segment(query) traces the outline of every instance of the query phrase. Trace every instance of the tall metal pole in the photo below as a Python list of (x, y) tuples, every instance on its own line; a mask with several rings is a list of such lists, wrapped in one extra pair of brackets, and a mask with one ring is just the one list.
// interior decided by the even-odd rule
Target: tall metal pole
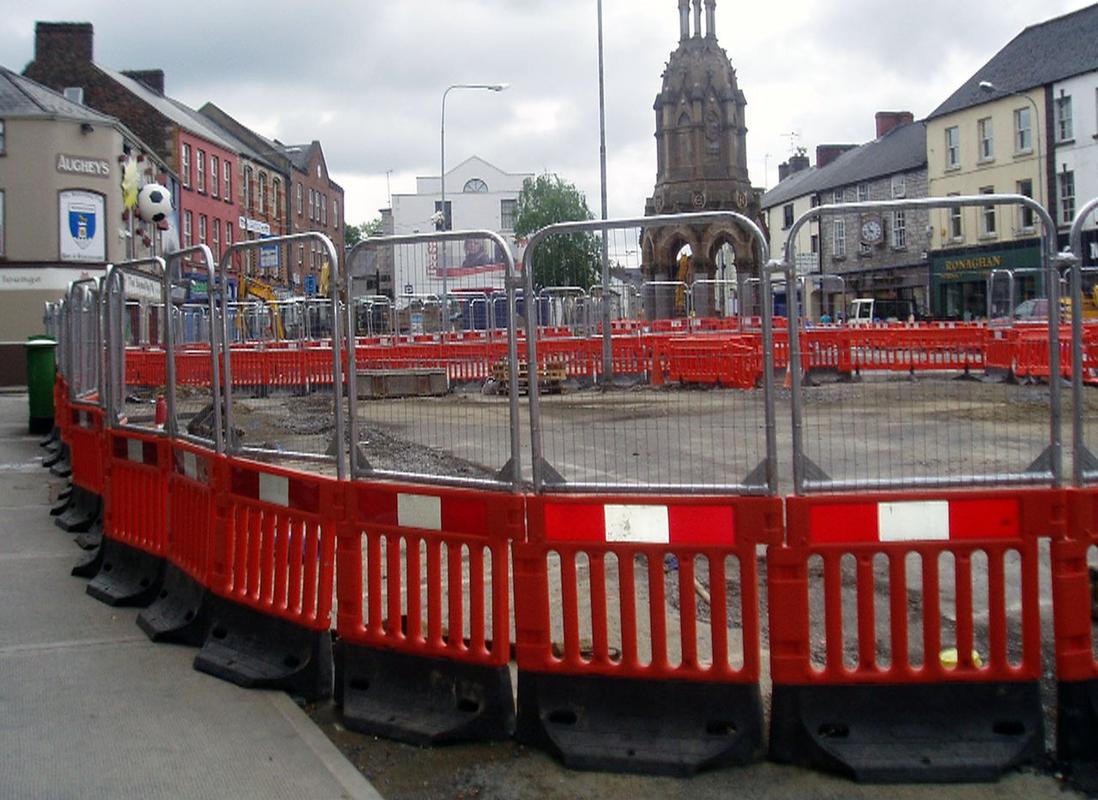
[[(500, 92), (508, 88), (508, 84), (456, 84), (450, 86), (443, 92), (440, 135), (441, 164), (440, 169), (441, 221), (437, 229), (443, 231), (447, 230), (446, 200), (445, 189), (445, 120), (446, 98), (451, 90), (458, 89), (486, 90), (496, 92)], [(444, 251), (440, 251), (438, 256), (439, 260), (439, 267), (442, 272), (442, 298), (443, 332), (450, 333), (450, 326), (448, 296), (448, 270), (443, 261)]]
[[(604, 227), (602, 231), (601, 273), (602, 285), (602, 322), (603, 328), (602, 343), (603, 381), (605, 386), (609, 386), (613, 376), (611, 316), (610, 311), (610, 274), (608, 248), (608, 229)], [(608, 218), (607, 183), (607, 155), (606, 142), (604, 65), (602, 0), (597, 1), (598, 26), (598, 61), (599, 83), (601, 200), (601, 219), (605, 222)]]

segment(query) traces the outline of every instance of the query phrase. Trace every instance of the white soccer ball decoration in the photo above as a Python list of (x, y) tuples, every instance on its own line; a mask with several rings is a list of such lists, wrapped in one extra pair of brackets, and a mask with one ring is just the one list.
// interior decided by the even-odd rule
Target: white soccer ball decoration
[(171, 194), (169, 190), (163, 186), (156, 183), (147, 183), (139, 191), (137, 202), (137, 214), (143, 221), (155, 224), (165, 221), (170, 217), (173, 207)]

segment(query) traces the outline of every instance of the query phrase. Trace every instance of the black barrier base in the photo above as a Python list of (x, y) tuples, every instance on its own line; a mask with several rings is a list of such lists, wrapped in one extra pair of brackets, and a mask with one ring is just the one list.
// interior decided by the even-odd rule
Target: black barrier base
[(210, 597), (209, 633), (193, 663), (196, 669), (247, 688), (280, 689), (308, 700), (319, 700), (331, 697), (333, 680), (333, 657), (330, 631), (320, 632), (308, 629), (219, 597)]
[(911, 783), (984, 782), (997, 780), (1005, 770), (1040, 759), (1044, 751), (1043, 715), (1038, 682), (855, 686), (773, 686), (770, 749), (771, 760), (838, 773), (859, 781), (873, 783)]
[(558, 756), (568, 768), (678, 776), (689, 776), (703, 769), (751, 763), (762, 755), (762, 709), (758, 685), (627, 679), (520, 672), (518, 684), (518, 714), (517, 737), (520, 742), (538, 747)]
[(96, 520), (89, 530), (75, 536), (73, 540), (80, 549), (88, 551), (94, 550), (100, 547), (103, 539), (102, 532), (102, 518)]
[(59, 441), (60, 431), (58, 427), (54, 426), (46, 437), (39, 441), (39, 446), (43, 448), (50, 447), (54, 442)]
[(164, 563), (162, 559), (104, 536), (100, 548), (102, 565), (87, 587), (87, 594), (111, 606), (146, 606), (158, 595), (163, 579)]
[(201, 646), (206, 638), (209, 625), (209, 606), (206, 589), (182, 570), (172, 564), (167, 564), (161, 589), (156, 599), (138, 615), (137, 624), (153, 642), (168, 642), (196, 646)]
[(52, 415), (47, 417), (29, 417), (28, 431), (30, 435), (41, 435), (52, 431), (54, 427), (54, 418)]
[(57, 502), (51, 507), (49, 512), (51, 516), (56, 517), (64, 513), (70, 506), (72, 498), (72, 494), (74, 487), (71, 482), (57, 495)]
[(55, 524), (64, 531), (74, 533), (82, 533), (90, 529), (100, 515), (102, 506), (101, 499), (98, 495), (80, 487), (74, 486), (67, 509), (55, 519)]
[(69, 448), (67, 444), (62, 443), (59, 448), (43, 459), (43, 467), (51, 469), (63, 461), (68, 461)]
[(1076, 682), (1059, 682), (1058, 690), (1057, 759), (1064, 763), (1070, 773), (1077, 788), (1092, 793), (1098, 793), (1098, 680)]
[(71, 464), (66, 453), (66, 457), (51, 466), (49, 469), (50, 474), (59, 478), (70, 478), (72, 474)]
[(337, 700), (341, 706), (345, 725), (353, 730), (422, 746), (460, 742), (508, 739), (515, 729), (515, 709), (509, 668), (468, 664), (446, 659), (422, 657), (353, 645), (341, 641), (336, 644)]
[(86, 551), (71, 569), (70, 574), (75, 577), (90, 578), (94, 578), (100, 571), (103, 561), (102, 539), (100, 546), (95, 547)]

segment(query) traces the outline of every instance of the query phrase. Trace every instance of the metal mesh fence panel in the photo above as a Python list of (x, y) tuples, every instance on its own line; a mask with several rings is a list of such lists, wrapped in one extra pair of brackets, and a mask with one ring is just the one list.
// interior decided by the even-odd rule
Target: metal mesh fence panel
[[(528, 376), (522, 387), (530, 399), (535, 485), (539, 491), (732, 491), (764, 494), (774, 486), (774, 428), (767, 397), (773, 388), (773, 373), (767, 367), (772, 354), (769, 316), (757, 332), (742, 333), (733, 325), (705, 324), (692, 313), (692, 297), (704, 298), (705, 311), (737, 314), (735, 286), (706, 276), (705, 260), (684, 252), (667, 264), (646, 264), (644, 274), (651, 278), (670, 273), (684, 280), (646, 280), (636, 293), (641, 310), (639, 325), (611, 324), (609, 340), (601, 335), (604, 317), (593, 321), (589, 338), (555, 338), (528, 331), (526, 352), (520, 355), (520, 370)], [(761, 233), (748, 219), (729, 212), (551, 226), (532, 237), (525, 256), (527, 292), (532, 292), (538, 278), (540, 247), (552, 253), (555, 238), (582, 235), (593, 238), (587, 252), (597, 254), (590, 268), (598, 274), (599, 237), (606, 235), (611, 253), (625, 249), (619, 238), (633, 235), (638, 226), (712, 225), (717, 239), (726, 234), (746, 242), (757, 264), (766, 264), (767, 250)], [(602, 285), (587, 296), (633, 296), (624, 282)], [(626, 272), (611, 264), (611, 281)]]
[[(215, 297), (214, 263), (211, 251), (204, 244), (172, 254), (167, 263), (167, 274), (175, 277), (184, 258), (191, 259), (204, 271), (207, 290), (206, 303), (182, 303), (173, 308), (173, 330), (171, 354), (175, 379), (169, 388), (167, 411), (173, 416), (171, 431), (177, 436), (220, 447), (221, 429), (220, 377), (218, 368), (220, 341), (220, 319)], [(189, 288), (181, 281), (173, 281), (170, 288), (185, 296), (184, 291)]]
[[(1059, 282), (1048, 252), (1037, 251), (1033, 263), (1019, 268), (1020, 273), (1046, 277), (1033, 288), (1048, 311), (1042, 324), (990, 330), (986, 321), (987, 308), (972, 309), (971, 321), (936, 324), (881, 321), (883, 311), (851, 316), (849, 325), (825, 331), (803, 324), (803, 309), (790, 302), (790, 329), (800, 332), (790, 343), (788, 383), (792, 390), (795, 483), (797, 492), (951, 487), (1055, 483), (1062, 465), (1059, 447), (1060, 382), (1055, 379), (1067, 357), (1059, 339)], [(893, 209), (941, 210), (968, 209), (986, 216), (991, 207), (1004, 219), (1017, 206), (1031, 207), (1048, 217), (1033, 201), (1013, 195), (822, 206), (806, 214), (792, 230), (787, 245), (787, 283), (794, 283), (794, 235), (810, 218)]]
[(515, 315), (509, 312), (507, 279), (515, 267), (508, 245), (494, 233), (476, 231), (375, 238), (359, 244), (348, 260), (353, 263), (366, 251), (366, 262), (383, 261), (394, 266), (393, 286), (406, 291), (387, 303), (374, 296), (355, 296), (367, 280), (352, 275), (348, 287), (356, 317), (348, 327), (353, 333), (352, 409), (353, 469), (355, 476), (377, 475), (460, 484), (500, 486), (516, 481), (518, 408), (509, 353), (514, 347), (516, 316), (528, 312), (522, 303)]

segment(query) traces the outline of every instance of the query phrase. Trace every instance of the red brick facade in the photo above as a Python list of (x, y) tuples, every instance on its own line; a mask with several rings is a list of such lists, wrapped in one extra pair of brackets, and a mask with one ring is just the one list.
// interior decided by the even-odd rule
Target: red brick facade
[[(289, 155), (293, 163), (291, 174), (291, 224), (293, 232), (318, 231), (332, 239), (342, 266), (344, 251), (344, 196), (342, 188), (330, 179), (320, 143), (315, 140), (308, 145), (289, 148)], [(306, 243), (297, 247), (291, 258), (291, 267), (295, 275), (300, 275), (301, 285), (305, 285), (305, 275), (319, 275), (323, 259), (321, 247)]]

